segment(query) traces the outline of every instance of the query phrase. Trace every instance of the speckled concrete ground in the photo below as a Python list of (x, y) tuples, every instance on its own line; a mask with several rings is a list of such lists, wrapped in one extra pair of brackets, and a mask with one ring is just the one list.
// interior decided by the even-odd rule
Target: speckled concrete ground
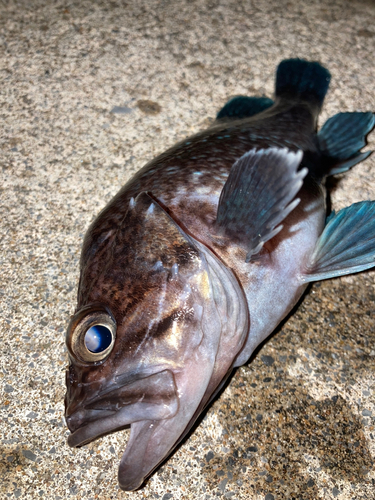
[[(321, 0), (302, 1), (258, 0), (134, 1), (1, 1), (0, 6), (1, 98), (1, 242), (0, 304), (2, 337), (0, 379), (1, 401), (0, 498), (61, 499), (211, 499), (217, 497), (257, 500), (302, 499), (374, 499), (375, 484), (375, 381), (374, 272), (314, 285), (295, 315), (270, 339), (249, 365), (239, 369), (228, 387), (189, 439), (138, 493), (120, 492), (116, 478), (118, 462), (127, 438), (127, 430), (75, 451), (66, 446), (67, 430), (63, 423), (64, 374), (67, 360), (63, 334), (75, 304), (80, 246), (89, 222), (138, 168), (170, 145), (209, 124), (222, 104), (233, 94), (272, 94), (274, 69), (281, 59), (296, 56), (323, 61), (334, 77), (321, 120), (341, 110), (374, 110), (375, 5), (373, 1)], [(345, 176), (332, 193), (336, 209), (362, 199), (375, 199), (375, 156)]]

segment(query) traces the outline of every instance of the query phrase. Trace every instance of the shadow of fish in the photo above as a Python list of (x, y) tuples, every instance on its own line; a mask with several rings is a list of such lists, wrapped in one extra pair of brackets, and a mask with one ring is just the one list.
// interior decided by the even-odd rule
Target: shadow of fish
[(375, 202), (360, 202), (326, 217), (325, 177), (347, 170), (370, 154), (359, 152), (375, 122), (373, 113), (342, 113), (332, 116), (316, 134), (317, 119), (330, 81), (330, 73), (318, 63), (294, 59), (281, 62), (277, 71), (275, 101), (264, 97), (238, 97), (229, 101), (219, 113), (213, 126), (178, 144), (149, 163), (135, 175), (100, 214), (89, 229), (83, 245), (77, 308), (66, 333), (70, 364), (67, 374), (66, 420), (71, 433), (67, 441), (71, 447), (81, 446), (103, 435), (131, 425), (130, 436), (119, 467), (119, 484), (123, 490), (136, 490), (178, 444), (213, 398), (233, 369), (246, 362), (254, 350), (275, 328), (297, 302), (309, 282), (360, 271), (375, 266)]

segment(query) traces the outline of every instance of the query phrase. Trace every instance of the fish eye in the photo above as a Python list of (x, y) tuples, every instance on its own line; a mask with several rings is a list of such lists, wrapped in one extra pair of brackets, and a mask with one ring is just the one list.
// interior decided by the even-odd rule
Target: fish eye
[(86, 333), (84, 337), (84, 342), (86, 347), (90, 352), (95, 353), (101, 353), (107, 349), (110, 345), (112, 341), (112, 334), (111, 329), (103, 325), (94, 325), (89, 328)]
[(86, 307), (79, 311), (72, 319), (68, 328), (66, 342), (69, 353), (77, 360), (86, 363), (97, 362), (104, 361), (113, 349), (116, 336), (116, 323), (110, 311), (101, 306), (92, 307)]

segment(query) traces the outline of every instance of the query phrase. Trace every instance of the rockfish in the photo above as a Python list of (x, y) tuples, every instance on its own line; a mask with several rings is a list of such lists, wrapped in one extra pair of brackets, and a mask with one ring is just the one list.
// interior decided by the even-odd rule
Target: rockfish
[(277, 326), (295, 305), (310, 282), (361, 271), (375, 265), (375, 202), (367, 200), (327, 215), (325, 179), (329, 176), (344, 172), (367, 157), (371, 152), (361, 152), (366, 136), (374, 126), (374, 115), (370, 112), (339, 113), (328, 120), (317, 133), (317, 120), (330, 80), (330, 73), (317, 62), (292, 59), (281, 62), (277, 69), (275, 99), (239, 96), (230, 100), (218, 114), (213, 126), (179, 143), (147, 164), (130, 180), (102, 211), (89, 228), (83, 244), (77, 308), (68, 328), (66, 339), (70, 364), (67, 372), (66, 421), (71, 432), (67, 443), (73, 447), (82, 446), (103, 435), (130, 426), (130, 436), (119, 466), (119, 484), (123, 490), (135, 490), (170, 455), (223, 385), (233, 369), (247, 362), (254, 350)]

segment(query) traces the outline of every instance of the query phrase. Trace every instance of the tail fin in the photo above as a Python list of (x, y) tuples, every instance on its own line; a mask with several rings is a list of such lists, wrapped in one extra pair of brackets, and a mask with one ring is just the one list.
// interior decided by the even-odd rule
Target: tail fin
[(276, 78), (276, 87), (275, 91), (276, 97), (293, 98), (293, 99), (300, 98), (301, 100), (314, 101), (321, 107), (328, 89), (331, 75), (327, 69), (326, 69), (317, 62), (311, 62), (300, 59), (289, 59), (281, 62), (278, 66)]

